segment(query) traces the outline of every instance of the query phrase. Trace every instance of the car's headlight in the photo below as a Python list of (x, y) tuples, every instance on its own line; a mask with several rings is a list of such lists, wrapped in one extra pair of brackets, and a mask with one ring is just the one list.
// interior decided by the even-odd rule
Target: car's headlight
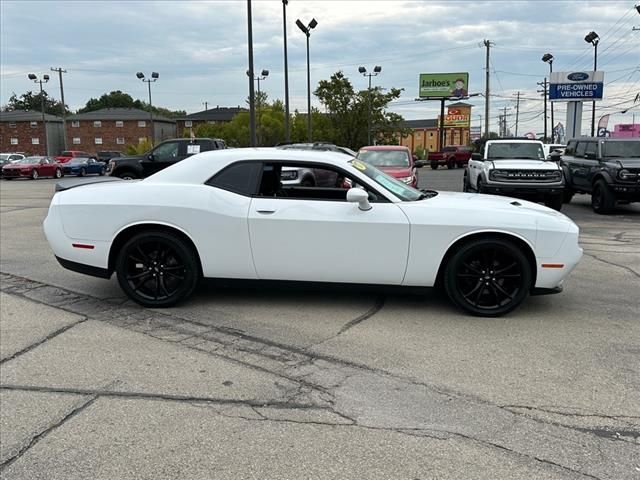
[(281, 174), (281, 180), (294, 180), (298, 178), (298, 171), (296, 170), (292, 170), (288, 171), (282, 171)]
[(406, 177), (400, 177), (397, 179), (407, 184), (411, 184), (413, 181), (413, 176), (410, 176)]
[(634, 180), (638, 178), (638, 173), (632, 172), (626, 169), (622, 169), (618, 171), (618, 177), (623, 180)]

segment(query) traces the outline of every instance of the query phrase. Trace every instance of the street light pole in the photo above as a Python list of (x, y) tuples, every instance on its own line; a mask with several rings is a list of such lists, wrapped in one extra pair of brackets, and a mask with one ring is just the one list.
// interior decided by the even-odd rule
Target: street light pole
[(381, 66), (375, 66), (373, 72), (374, 73), (368, 73), (365, 67), (361, 66), (358, 70), (364, 76), (369, 77), (368, 88), (368, 96), (367, 94), (368, 100), (368, 145), (372, 145), (371, 136), (371, 85), (372, 79), (371, 81), (372, 76), (377, 76), (381, 71)]
[[(550, 102), (551, 112), (551, 144), (555, 143), (555, 134), (554, 111), (554, 102)], [(549, 64), (550, 72), (550, 82), (553, 70), (552, 66), (554, 58), (550, 53), (546, 53), (542, 58), (542, 61)]]
[(307, 123), (307, 130), (308, 142), (311, 143), (312, 141), (312, 132), (311, 109), (311, 102), (310, 79), (310, 62), (309, 45), (310, 31), (317, 26), (317, 22), (314, 17), (306, 27), (300, 20), (296, 20), (296, 24), (300, 29), (306, 36), (307, 60), (307, 101), (308, 107), (307, 116), (308, 116)]
[(42, 85), (49, 81), (49, 75), (45, 74), (42, 79), (38, 79), (35, 74), (29, 74), (27, 77), (35, 83), (39, 83), (40, 87), (41, 104), (41, 108), (42, 122), (44, 130), (45, 156), (49, 156), (48, 135), (46, 121), (45, 112), (45, 108), (44, 93)]
[(285, 142), (290, 142), (289, 110), (289, 97), (288, 74), (288, 65), (287, 42), (286, 15), (286, 7), (288, 3), (288, 0), (282, 0), (283, 6), (283, 26), (284, 48), (284, 69), (285, 91), (285, 116), (284, 120), (285, 134)]
[(253, 45), (252, 22), (252, 9), (251, 0), (247, 0), (248, 35), (248, 57), (249, 67), (248, 71), (249, 79), (249, 95), (250, 117), (250, 146), (255, 147), (257, 142), (256, 135), (255, 97), (254, 86), (254, 79)]
[(154, 139), (155, 135), (153, 115), (153, 110), (151, 94), (151, 83), (156, 82), (159, 77), (159, 73), (153, 71), (150, 79), (145, 79), (145, 75), (141, 72), (137, 72), (136, 77), (148, 85), (149, 107), (150, 118), (151, 138), (151, 146), (154, 147)]
[[(586, 35), (584, 39), (587, 43), (591, 43), (594, 47), (594, 75), (597, 68), (597, 49), (599, 42), (599, 37), (597, 33), (592, 31)], [(592, 109), (591, 132), (591, 136), (593, 137), (595, 133), (595, 107), (596, 103), (595, 100), (592, 103)]]

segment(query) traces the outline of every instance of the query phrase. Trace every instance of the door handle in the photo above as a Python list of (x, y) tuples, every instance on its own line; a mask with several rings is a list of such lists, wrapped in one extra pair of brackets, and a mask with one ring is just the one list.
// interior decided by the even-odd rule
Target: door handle
[(261, 210), (257, 210), (257, 213), (265, 215), (267, 215), (275, 213), (276, 210), (272, 210), (262, 209)]

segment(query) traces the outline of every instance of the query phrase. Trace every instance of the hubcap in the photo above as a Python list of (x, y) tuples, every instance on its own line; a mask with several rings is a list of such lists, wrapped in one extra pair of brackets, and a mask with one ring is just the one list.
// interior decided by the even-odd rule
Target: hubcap
[(125, 277), (128, 284), (137, 294), (146, 299), (155, 300), (164, 300), (176, 294), (181, 288), (186, 277), (186, 268), (183, 260), (174, 247), (167, 243), (154, 241), (141, 241), (130, 250), (127, 257), (125, 267)]
[(456, 274), (456, 287), (466, 302), (476, 308), (487, 310), (497, 309), (510, 304), (522, 289), (522, 273), (520, 265), (516, 258), (505, 249), (493, 248), (471, 253), (461, 262), (461, 266)]

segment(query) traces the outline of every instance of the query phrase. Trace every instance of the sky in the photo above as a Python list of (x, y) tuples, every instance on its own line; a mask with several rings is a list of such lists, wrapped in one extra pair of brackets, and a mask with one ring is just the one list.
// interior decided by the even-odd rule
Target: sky
[[(611, 113), (610, 125), (640, 121), (640, 103), (633, 102), (640, 89), (640, 15), (634, 7), (638, 2), (624, 0), (576, 1), (513, 0), (475, 1), (290, 0), (287, 9), (287, 35), (291, 110), (307, 111), (306, 37), (295, 25), (297, 18), (307, 25), (314, 17), (318, 24), (310, 36), (311, 88), (341, 69), (357, 89), (367, 89), (368, 79), (358, 73), (358, 67), (382, 66), (380, 75), (371, 79), (374, 86), (403, 88), (402, 97), (388, 107), (408, 119), (437, 118), (440, 102), (417, 102), (419, 73), (469, 72), (469, 93), (485, 93), (485, 49), (481, 42), (486, 39), (492, 41), (490, 71), (490, 129), (497, 131), (498, 116), (506, 106), (507, 124), (513, 132), (516, 118), (516, 92), (520, 92), (518, 134), (543, 131), (543, 101), (538, 84), (549, 74), (549, 65), (540, 60), (547, 51), (554, 56), (553, 71), (592, 71), (594, 48), (583, 39), (592, 30), (599, 34), (598, 69), (605, 72), (604, 100), (597, 103), (596, 118)], [(88, 99), (119, 89), (146, 102), (148, 87), (135, 77), (136, 72), (159, 72), (159, 79), (152, 87), (152, 104), (191, 113), (218, 106), (245, 106), (248, 93), (247, 0), (210, 1), (94, 0), (58, 1), (0, 0), (0, 105), (6, 104), (11, 94), (40, 89), (26, 77), (30, 73), (52, 77), (45, 88), (52, 97), (60, 99), (58, 75), (49, 68), (63, 67), (65, 101), (73, 111), (83, 107)], [(284, 99), (283, 21), (281, 0), (252, 0), (254, 71), (268, 69), (270, 74), (259, 86), (273, 99)], [(470, 98), (473, 109), (472, 125), (479, 126), (484, 113), (484, 96)], [(583, 133), (588, 133), (591, 119), (591, 104), (584, 104)], [(555, 120), (565, 123), (566, 103), (555, 104)], [(322, 107), (314, 96), (311, 104)]]

